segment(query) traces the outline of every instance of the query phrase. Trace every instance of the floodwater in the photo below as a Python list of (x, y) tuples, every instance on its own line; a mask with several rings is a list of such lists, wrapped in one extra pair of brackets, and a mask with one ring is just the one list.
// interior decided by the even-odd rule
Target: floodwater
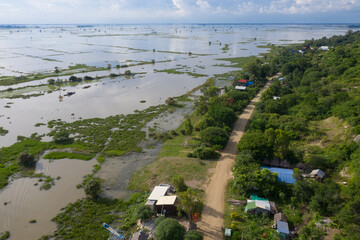
[[(43, 95), (26, 99), (8, 99), (4, 91), (10, 86), (0, 86), (0, 126), (10, 132), (4, 136), (0, 136), (0, 147), (8, 146), (16, 142), (17, 136), (29, 136), (33, 133), (46, 134), (50, 130), (45, 126), (35, 127), (36, 123), (45, 123), (54, 119), (74, 121), (80, 118), (105, 117), (118, 114), (126, 114), (152, 106), (164, 103), (167, 98), (184, 94), (214, 75), (234, 70), (234, 68), (213, 65), (230, 63), (217, 60), (218, 58), (256, 56), (269, 50), (257, 47), (269, 44), (284, 44), (299, 43), (306, 39), (327, 37), (346, 33), (349, 27), (337, 25), (197, 25), (97, 25), (93, 27), (81, 28), (70, 25), (44, 25), (19, 28), (0, 29), (0, 76), (17, 76), (35, 73), (53, 72), (56, 66), (62, 69), (79, 64), (101, 67), (148, 62), (155, 60), (155, 64), (148, 64), (111, 70), (74, 74), (78, 76), (107, 76), (111, 73), (124, 73), (125, 69), (137, 74), (131, 77), (104, 78), (91, 82), (62, 86), (60, 90), (47, 92), (52, 89), (46, 86), (26, 92), (26, 94), (39, 93)], [(11, 239), (36, 239), (46, 234), (50, 234), (56, 227), (50, 220), (58, 214), (61, 208), (85, 196), (82, 190), (74, 187), (82, 181), (82, 177), (90, 173), (95, 161), (64, 160), (51, 161), (39, 160), (36, 171), (55, 177), (61, 177), (50, 190), (40, 191), (38, 186), (33, 186), (39, 180), (35, 178), (23, 178), (14, 180), (0, 192), (0, 233), (7, 230), (11, 231)], [(104, 195), (108, 197), (126, 197), (130, 193), (126, 191), (127, 181), (133, 172), (154, 159), (161, 146), (156, 145), (140, 154), (131, 154), (118, 158), (108, 159), (96, 175), (104, 179)], [(170, 130), (176, 128), (185, 116), (186, 111), (171, 117), (165, 117), (159, 126), (160, 130)], [(179, 71), (209, 75), (207, 77), (195, 77), (185, 74), (170, 74), (154, 71), (179, 67)], [(34, 86), (46, 83), (48, 79), (12, 85), (14, 92), (21, 87)], [(76, 92), (70, 97), (63, 96), (68, 92)], [(30, 219), (35, 219), (38, 223), (30, 224)], [(224, 50), (225, 43), (229, 45), (229, 50)], [(68, 76), (58, 78), (67, 80)], [(216, 85), (223, 86), (218, 80)], [(59, 101), (60, 94), (64, 99)]]
[[(38, 181), (38, 178), (21, 178), (13, 180), (8, 186), (3, 189), (0, 195), (0, 232), (7, 230), (11, 232), (11, 239), (37, 239), (46, 234), (51, 234), (56, 228), (56, 224), (50, 220), (57, 215), (63, 207), (72, 202), (76, 201), (77, 199), (85, 197), (84, 189), (76, 189), (76, 185), (81, 183), (84, 176), (90, 173), (94, 164), (96, 164), (96, 160), (87, 161), (75, 160), (70, 160), (66, 159), (49, 162), (49, 160), (41, 159), (37, 164), (36, 169), (36, 173), (42, 173), (56, 179), (59, 175), (60, 180), (55, 180), (55, 185), (48, 190), (39, 190), (42, 183)], [(35, 219), (37, 223), (29, 223), (31, 219)], [(35, 186), (36, 182), (39, 185)]]

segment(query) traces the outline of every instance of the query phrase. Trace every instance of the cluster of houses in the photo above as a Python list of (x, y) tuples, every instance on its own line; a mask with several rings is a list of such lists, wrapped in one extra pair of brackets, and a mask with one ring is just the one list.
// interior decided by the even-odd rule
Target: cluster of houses
[(273, 228), (276, 228), (279, 233), (282, 237), (283, 239), (287, 239), (291, 236), (286, 216), (282, 213), (277, 210), (275, 202), (269, 201), (268, 199), (259, 197), (257, 194), (251, 194), (249, 200), (247, 200), (247, 204), (245, 208), (245, 212), (252, 215), (265, 214), (270, 215), (274, 215), (274, 221)]
[[(265, 214), (274, 216), (273, 229), (274, 227), (283, 239), (288, 239), (294, 236), (295, 232), (290, 231), (286, 216), (282, 213), (277, 210), (275, 202), (269, 201), (268, 199), (259, 197), (257, 194), (251, 194), (249, 199), (247, 200), (245, 210), (249, 214), (254, 215)], [(272, 172), (277, 172), (278, 174), (279, 180), (288, 183), (293, 184), (295, 181), (292, 176), (292, 169), (285, 169), (266, 167), (261, 168), (266, 168)], [(314, 169), (316, 170), (312, 170), (310, 174), (304, 174), (301, 176), (309, 178), (313, 178), (321, 182), (325, 176), (325, 172), (319, 169)]]
[(237, 81), (237, 85), (235, 86), (235, 90), (238, 90), (245, 91), (247, 87), (252, 85), (255, 83), (250, 81), (249, 81), (245, 79), (241, 79)]

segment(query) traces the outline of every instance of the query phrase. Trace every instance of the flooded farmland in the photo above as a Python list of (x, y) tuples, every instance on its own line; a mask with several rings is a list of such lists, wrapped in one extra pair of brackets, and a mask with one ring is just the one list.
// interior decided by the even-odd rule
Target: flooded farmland
[[(304, 39), (319, 38), (343, 34), (349, 29), (345, 26), (326, 25), (97, 25), (87, 28), (70, 25), (36, 25), (22, 28), (0, 28), (0, 80), (10, 76), (20, 77), (28, 75), (43, 74), (52, 75), (39, 80), (0, 86), (0, 127), (9, 131), (4, 136), (0, 135), (0, 147), (9, 146), (17, 142), (18, 136), (28, 137), (35, 132), (40, 135), (49, 133), (48, 122), (55, 119), (71, 122), (81, 119), (105, 117), (122, 114), (128, 114), (164, 103), (167, 98), (182, 95), (205, 82), (207, 78), (234, 70), (227, 61), (216, 60), (222, 58), (256, 56), (269, 50), (268, 44), (289, 44), (302, 42)], [(95, 160), (87, 161), (63, 159), (50, 162), (41, 158), (36, 167), (36, 172), (59, 178), (51, 189), (39, 191), (38, 178), (24, 178), (14, 179), (10, 184), (0, 191), (0, 233), (7, 230), (11, 232), (11, 239), (36, 239), (53, 231), (57, 225), (50, 220), (67, 204), (85, 196), (83, 189), (74, 187), (81, 182), (84, 176), (91, 173)], [(157, 153), (158, 145), (147, 154), (131, 154), (118, 159), (108, 159), (97, 175), (107, 182), (109, 189), (105, 195), (109, 197), (127, 197), (126, 184), (132, 173), (146, 163), (150, 163)], [(58, 85), (47, 85), (48, 79), (67, 80), (71, 75), (79, 77), (90, 76), (95, 80), (78, 83), (66, 83)], [(55, 69), (68, 69), (79, 64), (96, 68), (99, 70), (76, 72), (66, 75), (54, 74)], [(189, 112), (177, 114), (175, 119), (170, 117), (163, 124), (167, 130), (175, 129)], [(181, 74), (162, 72), (169, 69), (174, 69)], [(43, 136), (43, 141), (52, 140), (47, 136)], [(132, 71), (130, 75), (122, 75), (128, 70)], [(145, 158), (144, 162), (140, 163), (139, 158)], [(33, 218), (37, 223), (29, 223)], [(23, 97), (13, 97), (19, 94)]]

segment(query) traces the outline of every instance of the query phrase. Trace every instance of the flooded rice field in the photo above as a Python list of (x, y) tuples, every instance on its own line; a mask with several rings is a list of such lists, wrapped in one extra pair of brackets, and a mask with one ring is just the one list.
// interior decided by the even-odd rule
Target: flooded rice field
[[(40, 80), (4, 86), (0, 86), (0, 128), (7, 129), (8, 133), (0, 137), (0, 147), (9, 146), (16, 142), (19, 135), (29, 137), (32, 133), (45, 134), (49, 132), (47, 121), (58, 119), (70, 122), (81, 119), (98, 117), (102, 118), (113, 115), (130, 113), (163, 103), (169, 97), (180, 96), (200, 85), (215, 74), (228, 73), (236, 68), (220, 66), (230, 64), (216, 59), (222, 58), (256, 56), (269, 50), (265, 45), (298, 43), (306, 39), (326, 37), (343, 34), (349, 29), (345, 26), (326, 25), (97, 25), (85, 28), (69, 25), (41, 25), (22, 28), (0, 28), (0, 80), (7, 76), (22, 76), (34, 74), (45, 74), (54, 73), (55, 68), (62, 70), (82, 64), (100, 69), (82, 72), (74, 70), (73, 75), (80, 77), (89, 76), (102, 78), (87, 82), (47, 85), (48, 79), (67, 80), (71, 74), (45, 77)], [(66, 205), (84, 196), (84, 191), (75, 187), (85, 175), (91, 173), (95, 160), (85, 161), (64, 159), (51, 162), (40, 158), (35, 171), (55, 178), (60, 177), (50, 189), (40, 191), (38, 178), (22, 178), (14, 180), (6, 187), (0, 191), (0, 233), (7, 230), (11, 232), (11, 239), (36, 239), (55, 230), (56, 226), (51, 220)], [(97, 175), (104, 180), (104, 196), (112, 198), (126, 197), (130, 194), (126, 189), (129, 177), (144, 165), (152, 162), (162, 145), (156, 144), (143, 152), (106, 160)], [(153, 120), (150, 125), (156, 123), (161, 131), (175, 129), (191, 111), (192, 105), (182, 110)], [(182, 74), (171, 74), (158, 71), (174, 68)], [(216, 86), (222, 86), (226, 84), (216, 79)], [(134, 74), (127, 76), (121, 76), (127, 70)], [(43, 141), (51, 139), (44, 136)], [(30, 223), (33, 218), (37, 223)], [(114, 73), (116, 77), (108, 77)], [(67, 96), (70, 91), (75, 93)]]
[[(55, 178), (55, 185), (48, 190), (40, 190), (41, 183), (38, 178), (22, 178), (13, 180), (0, 194), (0, 232), (7, 230), (11, 232), (11, 239), (37, 239), (46, 234), (49, 234), (56, 229), (56, 224), (50, 220), (58, 214), (60, 210), (68, 204), (75, 201), (80, 198), (85, 197), (84, 189), (76, 189), (76, 185), (82, 182), (83, 176), (90, 173), (93, 165), (96, 164), (96, 160), (87, 161), (75, 160), (57, 160), (49, 163), (49, 160), (41, 159), (37, 162), (36, 173), (41, 173)], [(35, 220), (37, 223), (30, 223), (31, 220)]]

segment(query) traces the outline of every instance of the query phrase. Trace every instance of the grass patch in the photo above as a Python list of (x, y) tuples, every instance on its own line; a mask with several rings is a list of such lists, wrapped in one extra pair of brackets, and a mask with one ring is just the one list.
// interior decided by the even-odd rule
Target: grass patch
[(2, 127), (0, 127), (0, 136), (5, 136), (9, 131), (5, 129)]
[(154, 69), (154, 72), (165, 72), (169, 74), (185, 74), (195, 77), (195, 78), (200, 77), (206, 77), (209, 75), (202, 74), (191, 72), (184, 72), (176, 70), (179, 68), (173, 68), (175, 69), (170, 69), (158, 70)]
[(245, 57), (227, 58), (223, 58), (217, 59), (215, 60), (228, 61), (232, 63), (229, 65), (221, 64), (213, 65), (215, 66), (230, 67), (234, 67), (241, 68), (248, 63), (255, 61), (258, 58), (255, 56), (248, 56), (250, 57)]
[(45, 159), (65, 159), (63, 158), (72, 159), (87, 160), (91, 160), (93, 157), (93, 155), (86, 155), (77, 153), (63, 152), (52, 152), (50, 153), (45, 155), (44, 158)]

